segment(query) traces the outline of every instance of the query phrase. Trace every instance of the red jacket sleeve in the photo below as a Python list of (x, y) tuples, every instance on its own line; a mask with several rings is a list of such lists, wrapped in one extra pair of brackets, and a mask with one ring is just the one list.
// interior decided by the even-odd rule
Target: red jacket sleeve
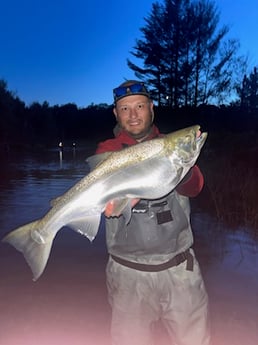
[(201, 171), (197, 165), (194, 165), (186, 176), (176, 188), (176, 191), (180, 194), (189, 197), (194, 197), (198, 195), (201, 191), (203, 187), (204, 183), (204, 180), (203, 175)]

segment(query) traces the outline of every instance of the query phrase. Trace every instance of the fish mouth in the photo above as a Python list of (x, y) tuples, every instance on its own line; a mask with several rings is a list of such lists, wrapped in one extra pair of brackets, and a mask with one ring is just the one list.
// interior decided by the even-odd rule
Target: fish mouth
[(196, 133), (196, 141), (195, 139), (197, 146), (199, 145), (203, 146), (204, 143), (207, 137), (208, 133), (206, 132), (201, 132), (200, 127), (199, 128)]
[(201, 126), (199, 125), (197, 125), (193, 127), (195, 134), (195, 141), (197, 145), (197, 147), (202, 143), (203, 145), (205, 141), (207, 137), (208, 132), (207, 134), (207, 132), (202, 132), (201, 130)]

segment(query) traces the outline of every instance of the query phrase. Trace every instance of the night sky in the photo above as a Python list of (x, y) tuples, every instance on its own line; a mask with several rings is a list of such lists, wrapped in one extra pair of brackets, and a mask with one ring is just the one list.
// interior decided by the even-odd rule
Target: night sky
[[(33, 102), (42, 102), (47, 101), (50, 105), (74, 103), (79, 107), (84, 107), (91, 104), (112, 103), (112, 89), (126, 79), (135, 78), (134, 74), (127, 66), (126, 59), (129, 58), (138, 64), (142, 60), (135, 60), (130, 53), (137, 38), (141, 38), (140, 28), (145, 25), (144, 17), (149, 15), (153, 1), (145, 0), (141, 1), (137, 0), (126, 1), (122, 0), (101, 1), (69, 0), (14, 0), (1, 3), (0, 22), (0, 42), (1, 46), (0, 61), (0, 79), (6, 80), (9, 90), (15, 92), (20, 99), (29, 105)], [(231, 28), (226, 38), (236, 38), (240, 40), (241, 46), (241, 54), (248, 55), (251, 70), (258, 62), (258, 11), (257, 0), (215, 0), (221, 14), (220, 19), (220, 26), (226, 24)]]

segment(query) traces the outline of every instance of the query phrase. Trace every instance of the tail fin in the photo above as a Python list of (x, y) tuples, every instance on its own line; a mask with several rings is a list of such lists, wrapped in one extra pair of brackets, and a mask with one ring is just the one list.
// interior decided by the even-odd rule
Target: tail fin
[(54, 236), (54, 233), (52, 238), (48, 238), (47, 242), (41, 237), (39, 233), (40, 225), (40, 220), (38, 220), (27, 224), (18, 228), (10, 233), (1, 240), (10, 244), (15, 247), (18, 251), (22, 252), (25, 258), (33, 273), (33, 280), (36, 281), (40, 276), (43, 272), (47, 263), (52, 245)]

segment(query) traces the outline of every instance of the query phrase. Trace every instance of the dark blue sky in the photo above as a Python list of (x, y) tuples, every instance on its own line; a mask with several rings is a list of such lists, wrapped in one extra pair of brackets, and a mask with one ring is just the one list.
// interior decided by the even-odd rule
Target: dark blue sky
[[(0, 62), (0, 79), (5, 79), (8, 84), (8, 89), (14, 92), (28, 105), (35, 101), (42, 102), (47, 101), (51, 105), (59, 104), (74, 103), (81, 107), (94, 103), (112, 103), (112, 89), (125, 79), (134, 78), (133, 72), (127, 68), (126, 58), (133, 58), (129, 52), (133, 47), (136, 39), (141, 37), (140, 27), (144, 26), (144, 17), (150, 13), (152, 1), (148, 0), (133, 0), (127, 1), (121, 0), (99, 1), (73, 0), (14, 0), (1, 3), (0, 20), (0, 43), (1, 47)], [(240, 39), (241, 44), (241, 53), (249, 55), (250, 68), (258, 64), (258, 11), (257, 0), (217, 0), (216, 3), (221, 13), (221, 24), (229, 25), (230, 31), (227, 37)]]

